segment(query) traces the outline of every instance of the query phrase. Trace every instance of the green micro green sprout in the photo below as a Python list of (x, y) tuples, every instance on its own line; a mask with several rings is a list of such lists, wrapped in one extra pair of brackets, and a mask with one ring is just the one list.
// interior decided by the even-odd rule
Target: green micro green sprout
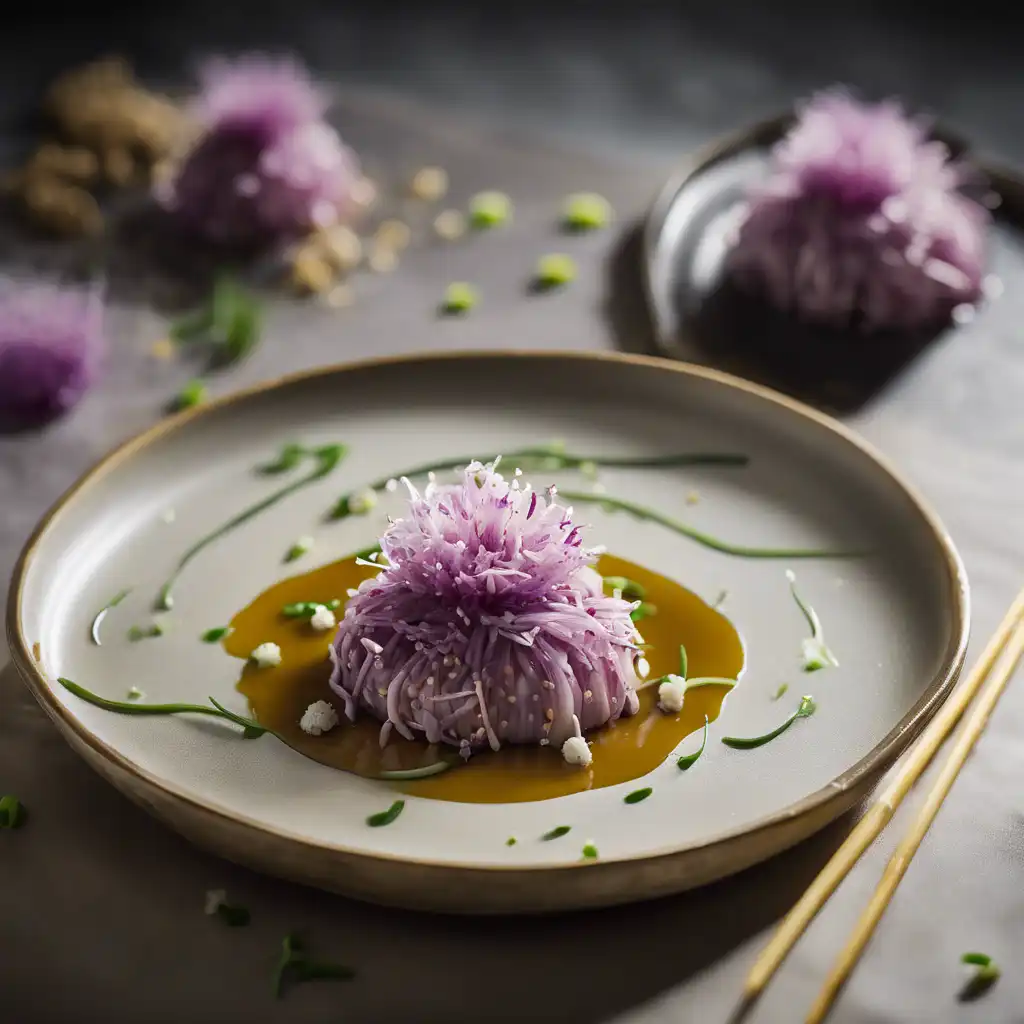
[(465, 314), (479, 303), (479, 294), (473, 286), (465, 282), (454, 282), (447, 287), (441, 305), (442, 313), (453, 315)]
[(535, 285), (540, 288), (547, 289), (565, 286), (575, 280), (577, 273), (576, 265), (570, 256), (563, 254), (550, 254), (542, 257), (538, 262), (535, 272)]
[(511, 199), (505, 194), (497, 191), (484, 191), (473, 196), (469, 204), (469, 215), (472, 226), (478, 229), (487, 229), (500, 226), (508, 222), (512, 218), (513, 207)]
[(613, 215), (612, 207), (605, 198), (595, 193), (576, 193), (567, 197), (562, 214), (562, 224), (566, 230), (580, 232), (600, 229), (607, 226)]

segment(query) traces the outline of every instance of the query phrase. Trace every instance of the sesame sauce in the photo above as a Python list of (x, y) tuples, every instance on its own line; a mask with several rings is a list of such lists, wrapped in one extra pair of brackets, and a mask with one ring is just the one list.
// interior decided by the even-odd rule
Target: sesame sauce
[[(349, 558), (276, 583), (233, 618), (233, 632), (223, 641), (226, 652), (244, 660), (262, 642), (276, 642), (282, 650), (282, 665), (263, 669), (246, 663), (237, 688), (248, 698), (254, 716), (297, 751), (325, 765), (375, 779), (384, 771), (408, 770), (459, 757), (453, 747), (406, 740), (393, 731), (384, 749), (379, 744), (380, 723), (363, 713), (354, 724), (344, 717), (342, 703), (330, 693), (328, 648), (335, 631), (316, 632), (307, 621), (285, 618), (280, 609), (292, 602), (346, 600), (346, 592), (380, 571)], [(657, 709), (657, 686), (641, 690), (639, 713), (586, 734), (593, 753), (592, 764), (584, 768), (567, 764), (556, 747), (505, 747), (498, 752), (482, 751), (448, 771), (422, 779), (386, 783), (390, 786), (420, 797), (472, 803), (503, 803), (541, 800), (626, 782), (642, 777), (667, 759), (683, 739), (717, 718), (729, 688), (705, 685), (688, 691), (680, 714), (666, 714)], [(651, 679), (679, 670), (679, 644), (686, 645), (690, 677), (711, 676), (737, 679), (744, 665), (743, 643), (730, 621), (692, 592), (663, 576), (615, 556), (603, 555), (595, 566), (603, 576), (624, 576), (641, 584), (658, 613), (640, 621)], [(342, 722), (326, 735), (309, 736), (298, 725), (307, 706), (320, 699), (334, 703)]]

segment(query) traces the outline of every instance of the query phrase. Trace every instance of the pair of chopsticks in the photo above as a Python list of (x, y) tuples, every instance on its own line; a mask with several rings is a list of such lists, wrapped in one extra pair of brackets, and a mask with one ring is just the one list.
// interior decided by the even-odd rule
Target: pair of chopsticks
[(983, 732), (994, 709), (1024, 653), (1024, 594), (1022, 590), (966, 679), (931, 722), (892, 782), (866, 813), (783, 921), (746, 978), (740, 1015), (750, 1008), (818, 912), (892, 817), (897, 808), (974, 700), (978, 697), (928, 796), (887, 866), (873, 896), (855, 926), (806, 1019), (806, 1024), (820, 1024), (826, 1017), (863, 952), (896, 889), (970, 753)]

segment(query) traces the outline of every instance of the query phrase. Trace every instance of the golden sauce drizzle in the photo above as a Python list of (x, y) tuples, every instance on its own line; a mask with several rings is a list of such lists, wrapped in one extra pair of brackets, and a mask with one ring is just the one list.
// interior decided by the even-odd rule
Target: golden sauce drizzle
[[(302, 601), (346, 600), (346, 592), (379, 571), (346, 559), (280, 582), (266, 591), (232, 619), (233, 632), (223, 642), (228, 653), (244, 659), (261, 642), (277, 642), (282, 652), (281, 666), (261, 669), (246, 663), (238, 688), (248, 698), (255, 718), (277, 732), (294, 749), (323, 764), (369, 777), (378, 777), (380, 772), (422, 767), (455, 755), (455, 749), (406, 740), (393, 732), (385, 749), (379, 747), (380, 723), (364, 715), (350, 724), (328, 686), (330, 667), (327, 651), (334, 632), (315, 632), (307, 621), (284, 618), (283, 606)], [(511, 747), (474, 754), (467, 764), (428, 778), (390, 783), (408, 793), (436, 799), (478, 803), (504, 803), (540, 800), (627, 782), (649, 773), (669, 756), (681, 740), (717, 717), (729, 688), (709, 685), (688, 691), (680, 714), (668, 715), (656, 709), (656, 686), (641, 691), (639, 713), (588, 734), (594, 760), (588, 768), (567, 765), (556, 748)], [(619, 558), (605, 554), (595, 566), (602, 575), (624, 576), (641, 584), (658, 613), (639, 622), (653, 679), (679, 669), (679, 644), (686, 645), (690, 677), (709, 676), (738, 678), (744, 663), (743, 643), (730, 622), (690, 591), (666, 577)], [(298, 725), (305, 708), (319, 699), (333, 702), (341, 717), (341, 724), (323, 737), (309, 736)]]

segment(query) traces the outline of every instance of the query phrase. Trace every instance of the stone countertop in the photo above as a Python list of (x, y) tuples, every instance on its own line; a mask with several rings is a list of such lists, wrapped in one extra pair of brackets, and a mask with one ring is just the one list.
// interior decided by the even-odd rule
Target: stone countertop
[[(95, 778), (61, 741), (8, 666), (0, 671), (0, 791), (17, 793), (33, 811), (27, 828), (0, 836), (0, 867), (7, 885), (0, 923), (0, 1003), (16, 1024), (94, 1018), (109, 1021), (262, 1021), (442, 1022), (462, 1014), (489, 1021), (725, 1022), (748, 967), (781, 916), (851, 827), (848, 820), (766, 864), (696, 893), (645, 905), (541, 920), (464, 920), (381, 910), (262, 877), (197, 852)], [(955, 51), (910, 42), (910, 29), (883, 37), (837, 5), (837, 36), (853, 42), (830, 62), (819, 51), (766, 54), (766, 20), (743, 23), (732, 42), (714, 5), (696, 4), (704, 33), (669, 32), (663, 12), (639, 27), (620, 66), (604, 25), (588, 47), (555, 16), (533, 50), (523, 27), (496, 41), (492, 62), (485, 59), (481, 35), (411, 15), (391, 37), (396, 46), (422, 29), (430, 43), (410, 48), (411, 69), (374, 70), (373, 57), (385, 36), (366, 20), (343, 52), (363, 84), (344, 88), (338, 123), (375, 166), (399, 178), (423, 162), (439, 162), (452, 174), (453, 202), (482, 187), (505, 188), (517, 199), (517, 220), (504, 234), (446, 247), (417, 243), (392, 276), (360, 279), (355, 307), (340, 312), (283, 300), (270, 310), (265, 343), (249, 362), (214, 386), (225, 391), (292, 369), (371, 355), (440, 348), (517, 347), (648, 350), (650, 340), (624, 238), (679, 155), (714, 132), (769, 112), (808, 87), (848, 76), (880, 92), (896, 88), (937, 107), (1006, 159), (1022, 158), (1020, 89), (1010, 86), (997, 48), (981, 63), (969, 32), (958, 43), (960, 74), (940, 75), (929, 63)], [(1010, 969), (986, 999), (969, 1008), (957, 1003), (960, 952), (980, 947), (1008, 968), (1024, 954), (1024, 746), (1024, 695), (1010, 688), (918, 856), (832, 1018), (839, 1024), (1024, 1020), (1024, 977)], [(1021, 583), (1024, 556), (1022, 369), (1017, 331), (1023, 301), (1010, 285), (998, 322), (934, 347), (849, 422), (890, 455), (935, 504), (960, 548), (973, 584), (974, 657)], [(74, 478), (111, 446), (155, 421), (164, 402), (190, 374), (187, 367), (153, 363), (147, 352), (164, 323), (132, 288), (128, 269), (116, 282), (111, 328), (115, 355), (105, 382), (71, 417), (43, 434), (0, 438), (0, 578), (5, 580), (32, 525)], [(750, 1021), (785, 1024), (801, 1018), (921, 797), (913, 795), (796, 949)], [(569, 242), (582, 272), (577, 286), (559, 295), (526, 298), (522, 285), (538, 254), (567, 245), (550, 226), (562, 195), (581, 188), (601, 191), (620, 215), (616, 230)], [(317, 951), (352, 964), (360, 975), (353, 983), (301, 986), (280, 1004), (270, 998), (269, 979), (282, 934), (297, 927)], [(437, 320), (432, 311), (446, 282), (472, 275), (486, 301), (465, 321)], [(202, 916), (203, 892), (220, 887), (254, 910), (251, 928), (231, 931)], [(330, 68), (339, 32), (305, 36), (313, 63)], [(154, 74), (164, 73), (177, 45), (172, 31), (153, 58)], [(62, 63), (78, 53), (69, 32), (51, 58)], [(654, 110), (644, 100), (671, 81), (675, 91)], [(387, 95), (419, 82), (419, 102)], [(238, 45), (266, 42), (254, 28)], [(649, 67), (635, 55), (649, 42)]]

